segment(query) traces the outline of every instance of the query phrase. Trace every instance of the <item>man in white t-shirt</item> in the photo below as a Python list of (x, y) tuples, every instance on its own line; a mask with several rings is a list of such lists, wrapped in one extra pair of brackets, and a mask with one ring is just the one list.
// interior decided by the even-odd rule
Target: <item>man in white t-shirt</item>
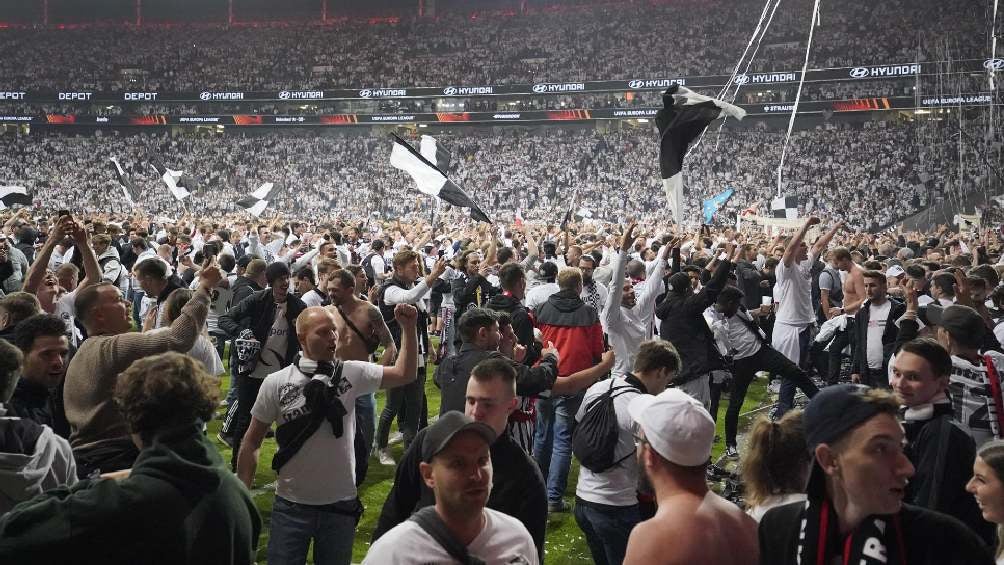
[[(815, 323), (815, 315), (811, 294), (812, 279), (811, 266), (843, 224), (839, 223), (817, 240), (810, 251), (804, 240), (809, 228), (820, 223), (819, 218), (810, 217), (798, 232), (792, 237), (776, 269), (775, 301), (778, 305), (775, 323), (772, 334), (772, 347), (797, 365), (802, 366), (807, 357), (811, 329)], [(792, 380), (783, 378), (777, 409), (773, 414), (779, 417), (793, 407), (796, 385)], [(819, 390), (813, 385), (803, 390), (810, 398)]]
[[(463, 556), (475, 557), (487, 564), (538, 564), (539, 558), (531, 536), (523, 524), (513, 517), (485, 507), (492, 488), (493, 470), (489, 447), (496, 440), (496, 433), (491, 427), (456, 411), (449, 411), (428, 428), (423, 439), (420, 470), (423, 481), (435, 494), (436, 505), (421, 509), (408, 520), (394, 527), (372, 545), (363, 564), (414, 564), (464, 562)], [(436, 532), (446, 540), (445, 545), (429, 532)]]
[(395, 318), (402, 329), (402, 348), (395, 365), (388, 367), (360, 361), (337, 361), (335, 357), (338, 335), (334, 316), (323, 307), (308, 307), (296, 318), (296, 335), (302, 351), (291, 365), (268, 375), (263, 382), (251, 411), (252, 419), (241, 445), (237, 468), (238, 477), (252, 489), (260, 447), (273, 422), (278, 422), (276, 437), (279, 448), (271, 463), (278, 474), (268, 550), (268, 563), (305, 564), (311, 539), (314, 543), (314, 562), (318, 564), (345, 564), (351, 562), (353, 539), (362, 508), (357, 496), (354, 473), (355, 398), (382, 389), (406, 384), (415, 379), (417, 362), (416, 331), (417, 310), (411, 305), (397, 305), (394, 310)]

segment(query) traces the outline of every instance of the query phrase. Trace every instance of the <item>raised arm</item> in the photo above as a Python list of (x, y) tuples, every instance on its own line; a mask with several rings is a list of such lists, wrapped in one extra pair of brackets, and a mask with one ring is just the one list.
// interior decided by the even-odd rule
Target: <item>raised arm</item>
[(819, 217), (810, 217), (807, 220), (791, 239), (783, 254), (782, 261), (786, 267), (793, 267), (798, 250), (808, 231), (811, 227), (820, 223)]
[(71, 234), (78, 250), (81, 256), (85, 277), (78, 286), (84, 286), (88, 284), (100, 282), (103, 274), (100, 266), (90, 241), (90, 237), (86, 229), (74, 222)]
[(123, 366), (136, 359), (169, 351), (183, 352), (191, 349), (205, 324), (210, 300), (209, 294), (222, 278), (218, 267), (214, 266), (204, 269), (200, 274), (200, 285), (190, 301), (182, 308), (181, 313), (166, 332), (135, 333), (125, 333), (105, 342), (109, 350), (103, 352), (115, 360), (116, 365)]
[(398, 351), (393, 339), (392, 335), (378, 307), (367, 303), (366, 305), (368, 318), (374, 333), (378, 336), (381, 344), (384, 348), (384, 353), (381, 360), (381, 364), (385, 366), (392, 366), (396, 362)]
[(45, 242), (36, 255), (35, 260), (29, 267), (24, 280), (23, 290), (31, 294), (35, 294), (42, 283), (45, 277), (51, 256), (56, 246), (65, 238), (65, 233), (64, 229), (68, 222), (72, 223), (68, 216), (63, 216), (56, 223)]
[(844, 226), (844, 222), (842, 221), (836, 224), (815, 242), (812, 248), (812, 257), (818, 257), (828, 246), (837, 232)]
[(401, 328), (401, 349), (394, 367), (384, 367), (380, 388), (388, 389), (408, 384), (417, 378), (417, 358), (418, 354), (416, 325), (418, 312), (414, 306), (406, 304), (398, 304), (395, 308), (395, 318)]

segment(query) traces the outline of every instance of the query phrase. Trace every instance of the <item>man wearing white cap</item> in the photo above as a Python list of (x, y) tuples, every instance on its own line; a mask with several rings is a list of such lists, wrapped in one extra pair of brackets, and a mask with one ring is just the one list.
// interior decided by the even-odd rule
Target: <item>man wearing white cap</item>
[(637, 448), (638, 465), (654, 487), (658, 503), (658, 511), (654, 517), (637, 525), (629, 538), (624, 564), (677, 564), (754, 565), (760, 562), (756, 522), (737, 507), (709, 490), (705, 478), (705, 470), (709, 460), (715, 433), (715, 423), (701, 403), (675, 387), (656, 396), (640, 395), (631, 400), (628, 410), (638, 429)]

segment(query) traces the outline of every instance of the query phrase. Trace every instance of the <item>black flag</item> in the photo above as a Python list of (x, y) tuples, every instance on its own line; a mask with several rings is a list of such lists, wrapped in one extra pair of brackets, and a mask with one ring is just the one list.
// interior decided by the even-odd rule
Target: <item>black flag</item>
[(15, 204), (20, 204), (26, 206), (32, 205), (33, 201), (32, 195), (25, 187), (17, 186), (0, 186), (0, 209), (6, 209), (10, 208)]
[(111, 157), (110, 160), (113, 165), (113, 170), (116, 176), (116, 179), (119, 185), (122, 188), (125, 198), (134, 206), (139, 198), (139, 192), (133, 183), (129, 175), (125, 173), (118, 161), (116, 157)]
[(488, 216), (470, 197), (463, 189), (451, 181), (444, 172), (449, 163), (450, 154), (444, 149), (430, 136), (422, 136), (422, 152), (416, 151), (412, 146), (393, 133), (394, 143), (390, 160), (391, 165), (406, 172), (412, 177), (420, 191), (431, 196), (435, 196), (452, 205), (470, 209), (470, 217), (477, 221), (492, 223)]
[(669, 205), (672, 210), (674, 221), (678, 224), (683, 222), (683, 182), (682, 173), (684, 157), (691, 142), (698, 138), (710, 122), (726, 114), (739, 119), (745, 117), (745, 111), (731, 104), (695, 93), (684, 87), (672, 84), (663, 95), (664, 108), (658, 111), (655, 119), (660, 138), (660, 166), (663, 183)]

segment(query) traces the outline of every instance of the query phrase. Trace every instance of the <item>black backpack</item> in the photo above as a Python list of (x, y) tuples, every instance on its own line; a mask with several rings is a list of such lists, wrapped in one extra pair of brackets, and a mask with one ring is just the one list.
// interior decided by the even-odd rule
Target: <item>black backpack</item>
[(614, 401), (617, 396), (632, 391), (641, 393), (640, 389), (632, 385), (615, 387), (612, 379), (607, 391), (590, 401), (581, 420), (577, 423), (572, 436), (572, 451), (582, 466), (595, 473), (601, 473), (617, 465), (635, 453), (633, 450), (623, 457), (615, 460), (615, 452), (619, 437), (619, 429)]
[(373, 269), (371, 259), (380, 254), (376, 253), (371, 253), (363, 259), (362, 264), (363, 269), (368, 281), (368, 287), (371, 287), (375, 285), (377, 281), (376, 279), (376, 275)]

